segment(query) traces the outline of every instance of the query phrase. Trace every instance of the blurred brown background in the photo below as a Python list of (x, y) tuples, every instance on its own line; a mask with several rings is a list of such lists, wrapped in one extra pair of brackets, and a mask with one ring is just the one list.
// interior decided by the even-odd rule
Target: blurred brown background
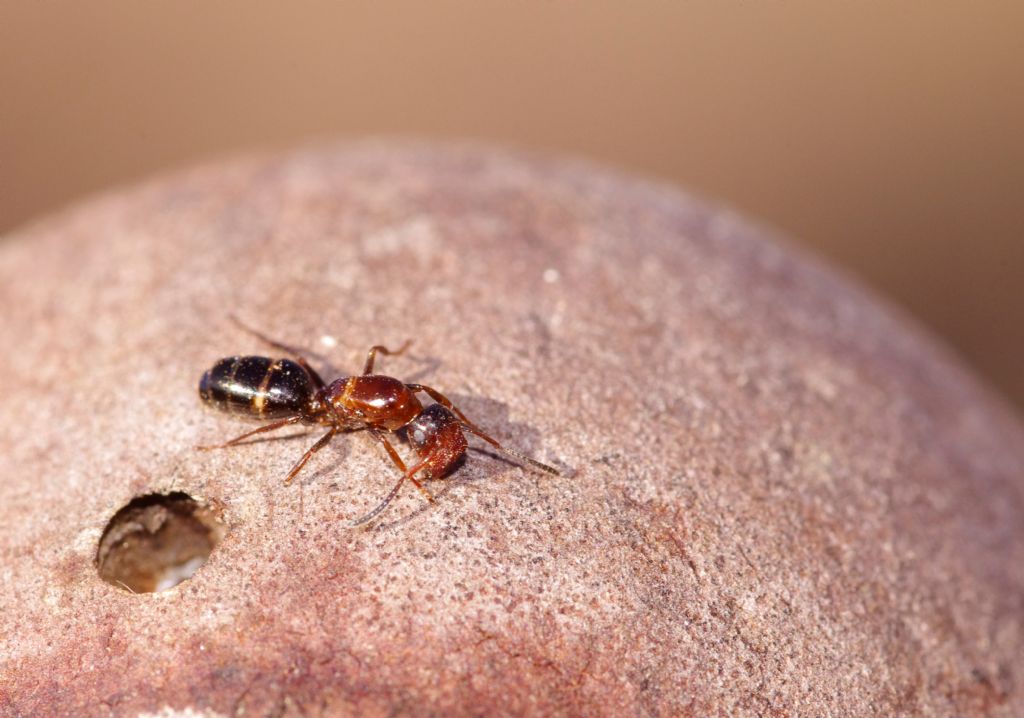
[(1024, 2), (982, 2), (703, 2), (548, 1), (527, 3), (458, 1), (306, 3), (0, 2), (0, 233), (84, 194), (189, 161), (316, 138), (391, 133), (429, 137), (471, 137), (577, 154), (676, 182), (777, 226), (903, 304), (944, 336), (1008, 395), (1024, 406), (1024, 291), (1024, 207)]

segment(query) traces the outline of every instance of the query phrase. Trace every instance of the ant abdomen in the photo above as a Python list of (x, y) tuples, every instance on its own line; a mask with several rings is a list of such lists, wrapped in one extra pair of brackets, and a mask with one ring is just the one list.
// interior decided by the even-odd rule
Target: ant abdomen
[(425, 470), (431, 478), (438, 479), (443, 477), (455, 467), (465, 454), (468, 444), (464, 434), (462, 424), (450, 410), (439, 404), (432, 404), (423, 410), (407, 427), (407, 438), (419, 457), (426, 462)]
[(303, 412), (316, 392), (311, 377), (298, 363), (288, 359), (274, 359), (258, 356), (236, 356), (222, 359), (202, 375), (199, 385), (199, 394), (204, 402), (223, 411), (256, 419), (275, 419), (294, 416)]

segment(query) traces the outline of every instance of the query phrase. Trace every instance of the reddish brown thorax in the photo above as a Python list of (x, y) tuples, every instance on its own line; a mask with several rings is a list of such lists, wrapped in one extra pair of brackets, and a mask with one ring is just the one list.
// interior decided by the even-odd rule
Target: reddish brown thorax
[(352, 376), (334, 381), (326, 390), (327, 398), (339, 420), (347, 429), (358, 429), (370, 426), (393, 432), (405, 427), (423, 411), (422, 404), (412, 391), (398, 379), (382, 375)]

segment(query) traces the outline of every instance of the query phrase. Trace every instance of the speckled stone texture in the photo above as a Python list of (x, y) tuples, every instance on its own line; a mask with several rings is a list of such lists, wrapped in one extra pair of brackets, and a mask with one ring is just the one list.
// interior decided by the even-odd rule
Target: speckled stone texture
[[(678, 192), (590, 166), (474, 147), (375, 142), (214, 165), (111, 194), (26, 228), (0, 247), (0, 466), (0, 714), (5, 716), (170, 715), (293, 715), (1024, 716), (1024, 430), (1007, 408), (911, 322), (726, 209), (709, 207)], [(397, 475), (367, 436), (347, 435), (319, 454), (294, 486), (281, 479), (316, 433), (207, 454), (192, 449), (252, 427), (201, 407), (195, 387), (202, 371), (223, 355), (268, 352), (227, 320), (231, 312), (285, 342), (308, 348), (325, 375), (358, 371), (369, 345), (415, 339), (410, 356), (380, 358), (380, 370), (441, 388), (496, 437), (576, 474), (562, 479), (531, 473), (477, 449), (429, 507), (411, 487), (371, 530), (348, 530), (342, 522), (373, 507)], [(93, 560), (105, 522), (135, 495), (170, 489), (221, 505), (229, 533), (194, 578), (165, 593), (133, 595), (100, 581)]]

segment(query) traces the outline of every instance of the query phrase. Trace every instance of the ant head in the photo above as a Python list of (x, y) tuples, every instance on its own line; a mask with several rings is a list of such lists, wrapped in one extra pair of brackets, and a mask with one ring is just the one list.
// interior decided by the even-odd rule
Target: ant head
[(455, 415), (449, 410), (440, 404), (432, 404), (424, 409), (407, 427), (407, 433), (409, 441), (418, 452), (427, 448), (430, 443), (449, 426), (454, 425), (458, 426), (459, 422)]

